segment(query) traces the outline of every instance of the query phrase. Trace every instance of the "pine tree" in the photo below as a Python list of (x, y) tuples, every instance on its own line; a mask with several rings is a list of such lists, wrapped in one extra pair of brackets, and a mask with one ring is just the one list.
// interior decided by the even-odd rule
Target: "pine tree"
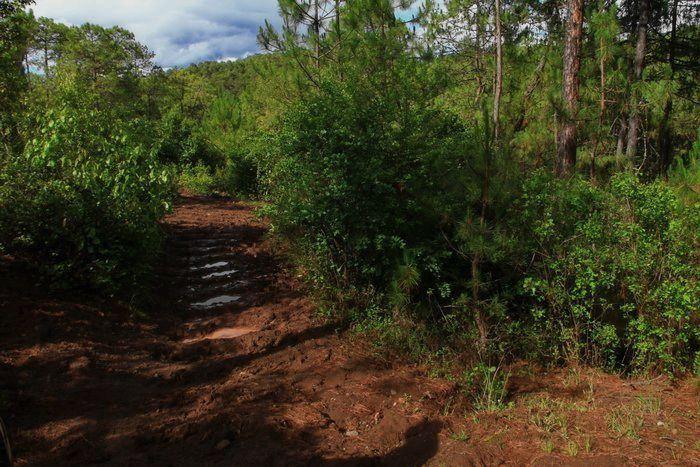
[(563, 86), (563, 94), (565, 102), (565, 113), (562, 117), (563, 121), (559, 130), (556, 169), (558, 176), (568, 176), (572, 174), (576, 164), (577, 142), (577, 121), (579, 106), (579, 96), (581, 56), (581, 47), (583, 24), (583, 0), (567, 0), (568, 17), (564, 53)]

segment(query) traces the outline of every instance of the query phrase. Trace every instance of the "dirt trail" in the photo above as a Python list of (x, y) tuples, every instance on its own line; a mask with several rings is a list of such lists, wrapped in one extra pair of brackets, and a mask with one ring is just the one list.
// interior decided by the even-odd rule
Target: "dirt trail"
[[(538, 444), (542, 434), (517, 421), (517, 411), (505, 423), (499, 414), (468, 422), (453, 402), (460, 399), (452, 382), (425, 377), (425, 372), (415, 366), (385, 362), (372, 355), (366, 342), (339, 332), (333, 324), (320, 320), (297, 282), (282, 270), (263, 240), (266, 226), (256, 219), (251, 204), (185, 197), (165, 223), (170, 240), (154, 286), (159, 301), (145, 317), (107, 300), (86, 302), (84, 297), (50, 297), (32, 287), (31, 278), (17, 271), (4, 272), (14, 279), (0, 285), (0, 343), (0, 408), (12, 427), (18, 465), (349, 465), (435, 465), (562, 464), (561, 456), (543, 454)], [(613, 441), (600, 445), (600, 453), (588, 459), (599, 465), (619, 465), (626, 462)], [(522, 393), (532, 384), (543, 378), (533, 378), (520, 384)]]
[(170, 235), (167, 257), (159, 272), (155, 295), (163, 300), (144, 318), (106, 302), (86, 304), (70, 299), (44, 299), (39, 296), (17, 297), (10, 292), (2, 297), (5, 306), (30, 312), (5, 328), (24, 329), (23, 334), (4, 335), (3, 360), (6, 365), (6, 393), (13, 395), (11, 417), (18, 465), (101, 464), (124, 465), (283, 465), (327, 462), (340, 464), (375, 463), (382, 459), (403, 465), (420, 464), (434, 455), (441, 423), (422, 413), (407, 413), (395, 402), (402, 395), (421, 391), (426, 397), (451, 388), (431, 382), (423, 387), (409, 367), (398, 374), (336, 335), (335, 325), (317, 320), (311, 303), (299, 292), (300, 287), (281, 270), (264, 245), (265, 226), (256, 220), (251, 205), (221, 200), (185, 198), (165, 223)]

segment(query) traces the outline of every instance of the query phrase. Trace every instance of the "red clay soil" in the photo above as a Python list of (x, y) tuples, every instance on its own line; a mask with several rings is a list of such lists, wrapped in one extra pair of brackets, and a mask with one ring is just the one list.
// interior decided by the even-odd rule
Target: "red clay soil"
[(30, 276), (6, 259), (0, 273), (0, 410), (13, 433), (16, 465), (299, 465), (639, 465), (700, 465), (700, 437), (697, 384), (691, 380), (675, 386), (664, 380), (630, 381), (588, 370), (564, 369), (549, 374), (524, 364), (512, 367), (510, 407), (494, 412), (475, 412), (465, 403), (466, 397), (451, 381), (426, 377), (426, 368), (378, 357), (368, 341), (321, 319), (299, 284), (281, 267), (264, 240), (266, 225), (258, 220), (250, 203), (184, 197), (165, 224), (170, 240), (152, 292), (158, 300), (145, 314), (115, 302), (74, 296), (52, 296), (34, 286)]

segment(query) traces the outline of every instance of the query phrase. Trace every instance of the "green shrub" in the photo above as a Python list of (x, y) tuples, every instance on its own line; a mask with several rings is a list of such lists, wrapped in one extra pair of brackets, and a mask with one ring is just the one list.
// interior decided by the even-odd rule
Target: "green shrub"
[(203, 196), (217, 194), (224, 194), (234, 196), (249, 196), (255, 194), (257, 190), (257, 180), (254, 166), (247, 161), (243, 160), (237, 162), (229, 161), (226, 165), (212, 169), (202, 164), (184, 166), (180, 171), (178, 181), (180, 189), (192, 194)]
[(223, 167), (218, 167), (214, 173), (214, 187), (216, 191), (231, 195), (244, 196), (249, 196), (257, 194), (257, 171), (255, 165), (247, 159), (242, 157), (229, 158)]
[(435, 240), (435, 226), (441, 222), (429, 193), (440, 193), (433, 171), (438, 162), (448, 164), (455, 138), (462, 130), (451, 118), (421, 102), (415, 102), (417, 90), (407, 86), (397, 95), (384, 96), (356, 81), (328, 81), (324, 82), (323, 89), (287, 112), (273, 143), (273, 157), (267, 173), (266, 188), (273, 203), (269, 209), (274, 231), (295, 243), (295, 250), (307, 258), (306, 265), (318, 286), (348, 291), (372, 289), (384, 293), (405, 259), (405, 252), (410, 246), (416, 267), (425, 272), (431, 245)]
[(23, 154), (8, 159), (0, 172), (0, 248), (8, 252), (30, 256), (48, 274), (63, 285), (86, 285), (111, 291), (137, 284), (141, 275), (148, 270), (149, 261), (158, 250), (161, 234), (157, 222), (169, 208), (173, 191), (169, 172), (158, 163), (146, 142), (141, 140), (140, 121), (122, 122), (105, 111), (82, 111), (65, 107), (50, 111), (36, 120), (35, 137), (30, 140)]
[(656, 368), (674, 372), (689, 369), (700, 339), (697, 323), (700, 306), (700, 291), (698, 287), (698, 211), (684, 206), (663, 182), (643, 183), (629, 174), (613, 177), (609, 188), (599, 188), (581, 180), (561, 181), (544, 176), (532, 178), (525, 188), (517, 216), (523, 235), (524, 253), (533, 259), (521, 283), (522, 294), (529, 298), (528, 312), (533, 324), (532, 343), (538, 347), (541, 355), (578, 359), (608, 366), (627, 364), (636, 369)]
[(669, 183), (677, 192), (683, 201), (689, 205), (695, 205), (697, 209), (700, 204), (700, 128), (698, 134), (689, 154), (685, 160), (679, 157), (670, 168), (668, 173)]
[(157, 127), (158, 134), (155, 148), (158, 160), (164, 163), (190, 166), (203, 165), (212, 167), (223, 162), (223, 156), (211, 146), (192, 119), (187, 118), (173, 108), (162, 119)]
[[(617, 175), (601, 186), (578, 178), (563, 181), (545, 173), (514, 175), (508, 150), (491, 148), (486, 115), (471, 130), (456, 123), (450, 115), (423, 101), (409, 83), (387, 96), (366, 88), (362, 80), (323, 80), (321, 89), (287, 111), (271, 146), (264, 183), (272, 203), (267, 209), (274, 232), (292, 242), (294, 257), (323, 296), (357, 311), (379, 304), (379, 311), (354, 314), (360, 320), (371, 319), (386, 341), (412, 341), (401, 321), (416, 322), (416, 338), (427, 353), (433, 345), (452, 345), (473, 353), (477, 332), (474, 322), (475, 309), (485, 316), (489, 349), (483, 357), (487, 362), (506, 353), (534, 356), (548, 362), (583, 361), (611, 369), (660, 370), (675, 373), (690, 370), (699, 344), (698, 236), (699, 210), (678, 198), (676, 191), (663, 181), (644, 183), (631, 174)], [(490, 175), (487, 206), (481, 222), (481, 189), (487, 161)], [(479, 255), (477, 302), (472, 295), (473, 276), (472, 259)]]
[(178, 179), (179, 188), (186, 192), (195, 195), (209, 195), (215, 193), (215, 179), (209, 167), (199, 164), (201, 165), (185, 166), (181, 169)]

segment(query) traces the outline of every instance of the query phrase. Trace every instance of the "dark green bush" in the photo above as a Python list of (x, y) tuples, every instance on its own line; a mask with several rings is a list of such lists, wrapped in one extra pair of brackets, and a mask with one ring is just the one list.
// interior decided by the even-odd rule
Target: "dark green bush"
[(178, 181), (179, 188), (187, 193), (197, 195), (209, 195), (215, 193), (215, 180), (210, 168), (202, 164), (190, 166), (187, 165), (181, 168), (179, 172)]
[(421, 258), (428, 243), (434, 242), (436, 227), (440, 222), (439, 213), (425, 194), (437, 192), (438, 181), (433, 170), (438, 163), (447, 163), (455, 138), (462, 130), (451, 118), (429, 106), (415, 95), (418, 90), (405, 86), (403, 93), (385, 97), (358, 81), (325, 81), (322, 90), (288, 111), (274, 140), (274, 155), (267, 176), (267, 189), (273, 203), (268, 212), (276, 232), (294, 241), (296, 251), (302, 251), (319, 285), (348, 290), (384, 290), (395, 275), (409, 248), (417, 250), (415, 256)]
[(255, 194), (257, 190), (256, 172), (254, 166), (245, 160), (229, 160), (225, 165), (214, 169), (202, 164), (184, 166), (179, 170), (178, 183), (181, 189), (188, 193), (205, 196), (214, 194), (236, 196), (249, 196)]
[(122, 122), (105, 111), (86, 111), (65, 107), (50, 111), (35, 122), (35, 136), (28, 144), (23, 154), (8, 158), (0, 172), (0, 246), (6, 252), (28, 256), (57, 281), (65, 285), (86, 285), (110, 291), (136, 284), (141, 274), (148, 270), (149, 261), (158, 250), (161, 234), (157, 222), (168, 209), (173, 192), (170, 174), (159, 163), (147, 143), (141, 139), (140, 121)]
[[(544, 173), (520, 174), (508, 149), (493, 144), (487, 110), (468, 129), (444, 111), (434, 97), (422, 91), (430, 80), (430, 67), (399, 61), (383, 76), (366, 75), (346, 67), (343, 78), (322, 76), (319, 86), (286, 112), (277, 131), (270, 139), (270, 155), (264, 161), (266, 190), (272, 202), (268, 210), (275, 232), (292, 242), (294, 255), (313, 283), (330, 300), (356, 310), (350, 315), (378, 323), (363, 328), (389, 330), (394, 336), (403, 334), (387, 323), (421, 322), (421, 345), (411, 344), (414, 349), (448, 344), (472, 353), (477, 335), (475, 314), (484, 315), (491, 354), (530, 355), (551, 363), (583, 361), (613, 369), (683, 371), (692, 368), (698, 346), (698, 209), (680, 201), (665, 182), (644, 183), (631, 175), (620, 175), (599, 185), (577, 178), (563, 180)], [(487, 176), (486, 206), (482, 211), (484, 182)], [(475, 276), (473, 258), (479, 258)]]
[(214, 174), (214, 186), (217, 191), (231, 195), (243, 196), (244, 197), (256, 195), (258, 191), (257, 168), (255, 164), (247, 158), (236, 155), (237, 156), (228, 158), (224, 166), (217, 168)]
[[(482, 139), (455, 124), (448, 116), (428, 106), (394, 103), (369, 94), (359, 83), (326, 82), (322, 91), (287, 113), (275, 142), (276, 151), (267, 181), (273, 203), (268, 210), (276, 232), (293, 241), (295, 254), (317, 287), (326, 291), (326, 296), (358, 308), (380, 301), (386, 309), (404, 310), (412, 319), (427, 323), (432, 335), (445, 343), (474, 339), (470, 263), (474, 254), (480, 254), (480, 307), (487, 317), (492, 346), (496, 352), (528, 353), (549, 362), (583, 361), (613, 369), (651, 369), (679, 372), (692, 368), (700, 337), (698, 325), (698, 211), (682, 203), (664, 182), (644, 183), (631, 175), (620, 175), (601, 187), (579, 179), (560, 180), (543, 173), (525, 178), (523, 189), (517, 189), (517, 178), (496, 169), (508, 154), (492, 153), (489, 206), (484, 227), (479, 227), (478, 216)], [(372, 319), (384, 322), (387, 315), (374, 313)]]
[(613, 177), (609, 187), (597, 187), (580, 180), (565, 181), (539, 175), (528, 181), (514, 216), (522, 233), (523, 253), (532, 260), (519, 285), (524, 296), (530, 297), (527, 310), (533, 326), (530, 337), (539, 354), (547, 357), (580, 359), (614, 368), (621, 364), (628, 368), (665, 370), (675, 372), (691, 368), (700, 342), (699, 316), (700, 304), (698, 238), (700, 216), (697, 209), (685, 207), (662, 181), (644, 184), (630, 174)]
[(209, 167), (214, 167), (221, 164), (224, 158), (221, 154), (210, 145), (194, 121), (184, 116), (174, 108), (160, 120), (157, 130), (158, 136), (156, 147), (158, 161), (169, 164), (176, 164), (186, 166), (205, 165)]

